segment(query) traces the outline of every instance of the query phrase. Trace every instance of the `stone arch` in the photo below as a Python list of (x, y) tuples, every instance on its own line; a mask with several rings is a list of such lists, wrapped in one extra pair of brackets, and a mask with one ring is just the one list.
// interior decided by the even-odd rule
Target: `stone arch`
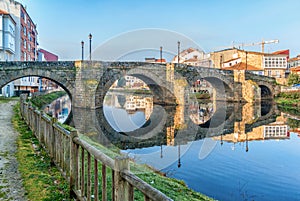
[(140, 79), (146, 83), (152, 92), (154, 96), (154, 101), (158, 104), (172, 104), (176, 103), (176, 99), (172, 91), (172, 85), (171, 85), (163, 79), (161, 78), (161, 74), (154, 73), (153, 70), (157, 70), (156, 66), (152, 66), (152, 71), (146, 65), (141, 67), (142, 66), (133, 66), (129, 69), (106, 69), (100, 79), (97, 87), (95, 93), (95, 108), (102, 107), (103, 102), (106, 94), (115, 81), (126, 75), (132, 76)]
[(259, 84), (259, 86), (261, 90), (261, 99), (264, 100), (273, 99), (273, 95), (272, 91), (269, 87), (269, 86), (264, 85), (266, 84)]
[(174, 115), (169, 113), (170, 111), (162, 106), (158, 105), (154, 105), (153, 112), (150, 117), (145, 123), (142, 127), (132, 131), (126, 132), (118, 132), (113, 129), (108, 122), (105, 116), (102, 108), (97, 108), (96, 111), (97, 123), (97, 127), (100, 131), (107, 139), (109, 141), (120, 148), (125, 149), (132, 148), (153, 146), (153, 144), (162, 144), (166, 141), (166, 137), (165, 133), (166, 131), (166, 127), (173, 122), (169, 122), (171, 118), (168, 117)]
[(222, 100), (229, 100), (234, 99), (234, 86), (233, 73), (230, 71), (223, 71), (215, 69), (206, 68), (200, 67), (189, 66), (181, 65), (177, 70), (177, 71), (181, 76), (185, 78), (189, 85), (189, 86), (193, 86), (193, 82), (197, 80), (201, 80), (202, 79), (208, 81), (216, 91), (217, 99)]
[(1, 76), (0, 85), (1, 88), (10, 82), (23, 77), (34, 76), (39, 77), (46, 78), (56, 83), (64, 89), (68, 93), (71, 99), (74, 91), (75, 70), (75, 66), (74, 62), (68, 62), (1, 62), (1, 66), (2, 68), (0, 72), (0, 78)]

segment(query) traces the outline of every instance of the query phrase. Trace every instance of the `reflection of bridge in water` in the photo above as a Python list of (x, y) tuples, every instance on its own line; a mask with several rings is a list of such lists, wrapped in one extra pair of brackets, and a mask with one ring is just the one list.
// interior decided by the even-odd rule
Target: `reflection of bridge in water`
[(80, 116), (74, 116), (74, 122), (82, 122), (76, 126), (79, 131), (88, 135), (94, 140), (107, 146), (111, 143), (122, 149), (133, 148), (138, 148), (165, 145), (172, 145), (185, 144), (189, 142), (202, 139), (207, 137), (224, 136), (233, 133), (246, 133), (251, 131), (257, 127), (274, 122), (279, 113), (275, 105), (268, 102), (254, 105), (249, 103), (245, 104), (222, 102), (217, 102), (215, 112), (209, 120), (202, 124), (196, 124), (191, 120), (188, 107), (182, 108), (179, 106), (168, 106), (154, 105), (152, 114), (146, 123), (139, 129), (129, 132), (117, 132), (112, 128), (106, 119), (102, 107), (95, 110), (77, 109), (73, 112), (83, 114)]
[[(70, 62), (0, 62), (0, 87), (4, 86), (10, 82), (16, 79), (28, 76), (36, 76), (46, 78), (52, 80), (64, 89), (71, 98), (72, 104), (73, 124), (83, 133), (98, 136), (100, 142), (116, 142), (129, 146), (129, 142), (138, 147), (144, 144), (148, 146), (158, 144), (176, 144), (199, 139), (209, 136), (219, 135), (223, 133), (228, 133), (234, 130), (234, 122), (243, 120), (242, 115), (244, 108), (241, 111), (236, 104), (223, 103), (218, 104), (215, 112), (209, 121), (201, 125), (197, 125), (192, 122), (189, 117), (188, 107), (189, 97), (189, 89), (198, 80), (204, 79), (209, 82), (215, 91), (215, 95), (214, 100), (224, 100), (238, 102), (247, 102), (257, 104), (252, 102), (263, 99), (272, 99), (278, 92), (278, 87), (275, 83), (275, 79), (263, 76), (255, 75), (245, 71), (226, 71), (218, 69), (169, 64), (155, 64), (135, 62), (68, 61)], [(146, 124), (141, 128), (135, 131), (123, 133), (118, 133), (111, 128), (104, 117), (102, 108), (103, 106), (104, 97), (114, 82), (125, 75), (133, 76), (142, 80), (148, 85), (154, 96), (154, 102), (164, 105), (173, 105), (175, 106), (165, 107), (157, 105), (153, 107), (153, 112)], [(258, 115), (254, 120), (244, 121), (250, 124), (245, 123), (246, 130), (257, 125), (262, 121), (267, 121), (263, 115), (249, 109), (253, 114)], [(270, 111), (274, 111), (271, 106)]]

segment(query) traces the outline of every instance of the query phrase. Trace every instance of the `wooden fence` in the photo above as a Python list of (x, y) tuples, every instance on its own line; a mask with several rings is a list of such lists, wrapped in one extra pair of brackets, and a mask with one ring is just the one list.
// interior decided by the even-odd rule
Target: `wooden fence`
[(173, 200), (168, 197), (139, 178), (130, 171), (128, 158), (122, 156), (112, 159), (85, 141), (80, 139), (76, 130), (70, 132), (61, 127), (57, 122), (55, 118), (50, 118), (42, 112), (34, 109), (30, 103), (26, 102), (27, 97), (23, 94), (20, 99), (20, 108), (22, 117), (27, 123), (39, 141), (49, 153), (52, 160), (60, 170), (65, 178), (69, 180), (70, 188), (70, 193), (72, 197), (83, 201), (97, 200), (128, 201), (139, 200), (168, 201)]

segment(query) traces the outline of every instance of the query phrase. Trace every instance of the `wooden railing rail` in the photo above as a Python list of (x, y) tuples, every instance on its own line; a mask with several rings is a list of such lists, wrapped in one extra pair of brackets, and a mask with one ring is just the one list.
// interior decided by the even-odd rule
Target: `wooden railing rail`
[[(78, 200), (87, 201), (93, 200), (97, 201), (101, 200), (104, 201), (109, 200), (118, 201), (149, 200), (170, 201), (171, 199), (161, 192), (145, 182), (131, 172), (128, 158), (124, 156), (118, 156), (114, 160), (84, 140), (80, 138), (78, 132), (74, 130), (70, 132), (60, 126), (55, 118), (50, 118), (43, 112), (34, 109), (30, 102), (26, 102), (27, 97), (22, 95), (20, 99), (20, 111), (23, 118), (33, 132), (36, 137), (48, 152), (53, 162), (60, 170), (65, 178), (69, 180), (70, 188), (70, 195)], [(136, 193), (134, 189), (138, 189), (139, 193)]]

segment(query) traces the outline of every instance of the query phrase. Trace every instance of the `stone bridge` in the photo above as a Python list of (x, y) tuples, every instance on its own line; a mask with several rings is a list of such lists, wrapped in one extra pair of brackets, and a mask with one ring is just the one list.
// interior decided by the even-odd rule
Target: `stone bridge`
[[(111, 142), (120, 143), (120, 147), (129, 147), (128, 141), (134, 147), (156, 144), (184, 143), (190, 141), (203, 138), (207, 136), (213, 136), (233, 132), (234, 128), (234, 121), (239, 118), (241, 112), (231, 105), (223, 101), (239, 103), (254, 100), (259, 102), (263, 97), (272, 98), (277, 92), (277, 86), (274, 79), (262, 76), (258, 76), (247, 72), (236, 72), (207, 68), (167, 64), (158, 64), (134, 62), (126, 62), (66, 61), (64, 62), (0, 62), (0, 87), (4, 86), (10, 82), (19, 78), (30, 76), (37, 76), (49, 79), (55, 82), (63, 88), (69, 95), (72, 103), (73, 125), (81, 132), (94, 137), (95, 139), (103, 144), (110, 144)], [(155, 105), (150, 118), (143, 127), (135, 131), (125, 133), (121, 133), (114, 131), (105, 118), (102, 107), (105, 95), (114, 82), (125, 75), (130, 75), (141, 79), (149, 86), (154, 96), (153, 98)], [(216, 111), (213, 117), (207, 122), (201, 125), (197, 125), (190, 120), (188, 107), (190, 99), (190, 88), (198, 79), (204, 79), (211, 83), (215, 90), (215, 94), (214, 101), (222, 100), (222, 104), (216, 103)], [(180, 118), (174, 118), (177, 105), (184, 107)], [(169, 138), (174, 140), (175, 136), (178, 142), (168, 142)], [(175, 122), (178, 119), (185, 120), (181, 123)], [(250, 91), (250, 97), (245, 91)]]
[[(0, 88), (12, 81), (27, 76), (37, 76), (49, 79), (55, 82), (63, 88), (69, 95), (72, 101), (72, 107), (81, 108), (89, 108), (94, 109), (102, 106), (105, 95), (113, 83), (124, 75), (130, 75), (141, 79), (149, 86), (154, 96), (154, 102), (164, 105), (175, 104), (183, 104), (188, 100), (189, 89), (197, 79), (202, 79), (207, 80), (214, 88), (216, 92), (216, 100), (236, 101), (241, 102), (245, 101), (252, 102), (259, 101), (264, 98), (272, 98), (278, 92), (278, 88), (273, 78), (255, 75), (244, 71), (240, 72), (227, 71), (216, 69), (183, 65), (165, 64), (157, 64), (138, 62), (117, 62), (83, 61), (63, 61), (59, 62), (0, 62)], [(248, 94), (252, 88), (254, 92), (250, 93), (250, 99)]]

